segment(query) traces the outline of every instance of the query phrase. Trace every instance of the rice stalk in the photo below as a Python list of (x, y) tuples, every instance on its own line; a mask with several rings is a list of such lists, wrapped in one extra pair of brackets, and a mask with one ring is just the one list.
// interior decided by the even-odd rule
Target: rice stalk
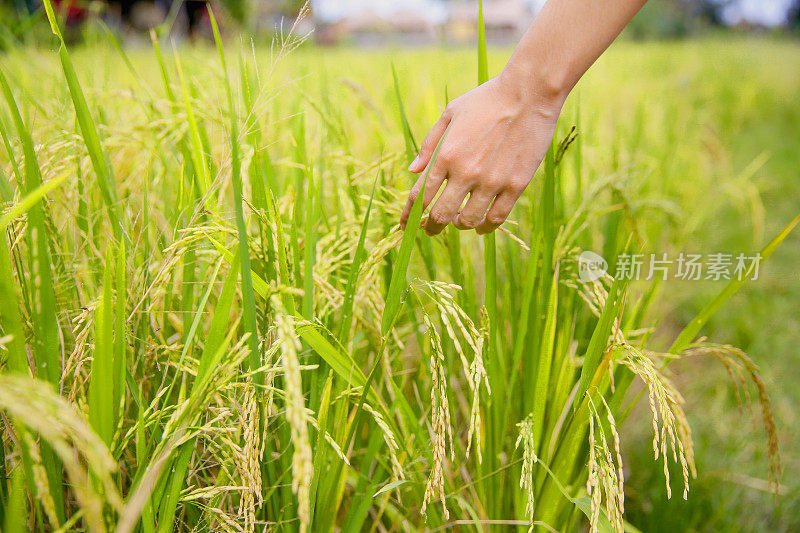
[(681, 353), (681, 357), (704, 356), (712, 356), (716, 358), (723, 364), (730, 376), (740, 405), (742, 401), (738, 391), (743, 390), (749, 405), (750, 399), (746, 379), (750, 380), (756, 389), (761, 409), (762, 421), (767, 438), (767, 449), (770, 465), (770, 487), (775, 494), (779, 494), (779, 485), (782, 469), (779, 447), (779, 442), (773, 409), (766, 385), (761, 376), (758, 365), (740, 349), (730, 345), (709, 343), (701, 343), (691, 345)]
[(292, 463), (292, 490), (297, 496), (299, 504), (298, 511), (301, 531), (305, 531), (310, 522), (309, 490), (313, 473), (312, 454), (309, 440), (306, 411), (302, 385), (302, 381), (297, 352), (300, 346), (295, 334), (293, 324), (283, 309), (281, 301), (277, 296), (273, 296), (271, 302), (276, 311), (276, 341), (280, 343), (282, 360), (285, 367), (286, 387), (286, 418), (291, 428), (292, 441), (294, 449)]
[(455, 459), (453, 444), (452, 429), (450, 421), (450, 411), (447, 394), (447, 377), (443, 368), (444, 356), (439, 335), (428, 315), (424, 313), (423, 317), (430, 344), (430, 358), (429, 367), (431, 374), (431, 423), (433, 435), (432, 444), (433, 462), (430, 475), (426, 487), (421, 509), (421, 513), (425, 516), (428, 503), (433, 498), (438, 498), (442, 504), (445, 520), (450, 516), (445, 502), (444, 471), (448, 445), (449, 443), (451, 461)]
[(530, 523), (529, 531), (533, 531), (534, 523), (535, 501), (534, 476), (534, 466), (539, 462), (535, 452), (535, 443), (533, 437), (533, 423), (532, 416), (530, 414), (517, 424), (519, 431), (517, 440), (515, 444), (515, 448), (519, 448), (521, 443), (523, 447), (523, 453), (522, 466), (520, 475), (519, 486), (525, 493), (526, 501), (525, 513)]
[(693, 479), (697, 475), (694, 458), (693, 444), (691, 433), (683, 407), (684, 399), (669, 379), (660, 372), (651, 358), (638, 349), (628, 344), (617, 345), (622, 354), (621, 362), (645, 383), (648, 391), (648, 399), (652, 415), (654, 461), (662, 458), (667, 497), (671, 497), (668, 447), (670, 449), (673, 461), (680, 464), (684, 483), (683, 498), (688, 499), (690, 475)]
[[(117, 510), (122, 509), (122, 499), (111, 476), (117, 471), (117, 465), (104, 444), (89, 427), (83, 418), (74, 408), (52, 391), (48, 385), (28, 378), (0, 375), (0, 407), (19, 423), (32, 430), (48, 443), (61, 460), (81, 508), (85, 515), (88, 527), (93, 531), (105, 531), (105, 522), (103, 516), (104, 506), (108, 505)], [(50, 491), (46, 475), (41, 466), (36, 466), (34, 470), (40, 497), (53, 524), (59, 523), (53, 498), (57, 496)], [(30, 433), (26, 433), (25, 441), (35, 465), (41, 465), (39, 446)]]

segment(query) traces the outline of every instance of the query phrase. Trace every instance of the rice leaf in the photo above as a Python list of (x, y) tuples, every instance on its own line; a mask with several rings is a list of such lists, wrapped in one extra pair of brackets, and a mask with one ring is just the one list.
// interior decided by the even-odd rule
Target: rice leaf
[(342, 344), (347, 344), (349, 338), (352, 325), (352, 319), (353, 303), (355, 294), (356, 286), (362, 263), (366, 255), (365, 244), (371, 210), (379, 176), (380, 175), (376, 175), (368, 203), (362, 223), (358, 241), (353, 256), (347, 281), (344, 292), (344, 300), (342, 306), (341, 318), (339, 331), (337, 337)]
[(317, 202), (315, 200), (315, 187), (313, 174), (310, 168), (307, 171), (307, 177), (306, 181), (307, 193), (305, 208), (306, 215), (305, 226), (303, 271), (303, 286), (302, 309), (303, 316), (307, 319), (313, 319), (314, 303), (314, 272), (313, 274), (316, 250), (316, 235), (314, 226), (316, 217)]
[[(194, 182), (197, 198), (205, 197), (211, 182), (207, 152), (204, 148), (200, 129), (187, 82), (177, 50), (173, 50), (173, 54), (180, 84), (184, 110), (186, 114), (189, 131), (189, 142), (187, 147), (195, 178)], [(210, 210), (214, 211), (216, 206), (210, 205)]]
[(185, 483), (185, 476), (188, 469), (192, 453), (194, 450), (195, 439), (193, 438), (181, 445), (170, 472), (168, 488), (165, 497), (161, 500), (162, 504), (159, 510), (158, 517), (158, 524), (157, 533), (167, 533), (172, 532), (180, 493)]
[(321, 331), (321, 326), (301, 323), (296, 325), (295, 329), (297, 333), (302, 339), (306, 343), (346, 382), (355, 387), (361, 387), (366, 383), (366, 378), (363, 372), (341, 345), (335, 346), (331, 341), (327, 340)]
[(6, 533), (25, 533), (27, 529), (26, 499), (27, 500), (22, 469), (18, 468), (11, 476), (11, 480), (8, 500), (5, 504), (4, 513), (5, 515), (3, 531)]
[(18, 303), (22, 300), (17, 290), (12, 270), (12, 266), (4, 229), (0, 228), (0, 300), (7, 303), (0, 307), (0, 319), (2, 319), (3, 333), (11, 338), (4, 343), (7, 351), (7, 371), (27, 376), (29, 375), (29, 368), (27, 356), (25, 349), (25, 337)]
[(489, 80), (488, 67), (488, 60), (486, 34), (483, 5), (483, 0), (479, 0), (478, 5), (478, 60), (478, 86)]
[[(490, 470), (496, 468), (495, 461), (502, 448), (503, 435), (501, 433), (503, 424), (502, 415), (505, 409), (506, 398), (505, 393), (505, 361), (498, 351), (498, 331), (499, 333), (497, 298), (497, 265), (496, 236), (494, 232), (483, 235), (484, 301), (487, 323), (486, 347), (487, 359), (487, 372), (493, 395), (489, 401), (491, 412), (489, 419), (489, 429), (486, 440), (486, 448), (487, 466)], [(489, 80), (487, 50), (483, 6), (483, 1), (479, 0), (478, 7), (478, 86)], [(499, 512), (497, 498), (499, 486), (503, 481), (493, 477), (487, 484), (487, 506), (494, 512)]]
[(398, 480), (387, 484), (382, 487), (376, 492), (373, 494), (373, 498), (375, 498), (382, 494), (389, 492), (399, 487), (408, 482), (407, 480)]
[[(0, 121), (0, 136), (2, 138), (7, 155), (12, 167), (12, 171), (18, 184), (23, 183), (19, 168), (8, 138), (5, 127), (1, 119)], [(10, 181), (4, 171), (0, 175), (0, 201), (7, 203), (13, 201), (14, 193)]]
[(421, 188), (411, 210), (392, 274), (381, 323), (381, 333), (385, 338), (397, 317), (401, 303), (401, 299), (405, 291), (406, 276), (416, 236), (421, 221), (423, 206), (422, 200), (430, 169), (437, 159), (441, 147), (448, 134), (448, 129), (443, 135), (434, 151), (430, 164), (424, 175)]
[(227, 340), (226, 334), (229, 330), (229, 323), (240, 265), (239, 256), (235, 255), (221, 293), (217, 302), (211, 324), (207, 334), (204, 348), (200, 356), (195, 387), (201, 382), (210, 369), (215, 355), (223, 349)]
[(101, 145), (95, 124), (88, 107), (83, 91), (79, 82), (54, 13), (51, 0), (44, 0), (44, 7), (53, 32), (60, 40), (59, 56), (82, 136), (86, 145), (97, 179), (98, 186), (106, 203), (109, 219), (116, 236), (119, 237), (125, 233), (118, 210), (115, 178)]
[(558, 269), (556, 269), (550, 288), (545, 317), (545, 326), (542, 337), (536, 369), (536, 379), (533, 391), (533, 408), (532, 412), (533, 424), (533, 437), (535, 443), (541, 443), (545, 425), (546, 406), (548, 399), (552, 394), (550, 383), (551, 368), (553, 361), (554, 346), (558, 313)]
[[(231, 173), (234, 195), (234, 206), (239, 242), (239, 250), (241, 266), (241, 275), (245, 333), (250, 334), (247, 341), (250, 352), (250, 369), (254, 370), (260, 367), (261, 358), (258, 346), (258, 332), (256, 319), (255, 302), (247, 229), (243, 211), (243, 202), (238, 120), (234, 103), (234, 99), (221, 38), (216, 20), (209, 5), (208, 10), (221, 63), (223, 69), (230, 116), (231, 160)], [(263, 383), (264, 377), (262, 372), (257, 375), (257, 383)]]
[(113, 285), (113, 253), (110, 247), (106, 255), (103, 279), (103, 290), (100, 302), (95, 313), (94, 349), (92, 359), (88, 401), (89, 407), (89, 419), (92, 427), (107, 445), (111, 444), (114, 428), (114, 419), (115, 369), (113, 339), (114, 318)]
[[(525, 274), (524, 283), (520, 305), (520, 313), (516, 325), (516, 330), (510, 368), (519, 368), (525, 349), (528, 345), (527, 340), (531, 311), (535, 312), (534, 289), (538, 278), (540, 247), (541, 239), (536, 236), (533, 244)], [(507, 391), (508, 397), (513, 397), (515, 386), (520, 372), (512, 372), (510, 376)], [(512, 406), (512, 402), (507, 402), (503, 419), (504, 434), (506, 425)]]
[(403, 131), (406, 148), (406, 156), (409, 162), (414, 158), (419, 151), (419, 149), (415, 140), (407, 117), (396, 70), (394, 63), (391, 64), (393, 78), (395, 95), (396, 97), (400, 114), (401, 126)]
[(321, 394), (319, 413), (317, 418), (318, 426), (318, 432), (314, 457), (313, 462), (315, 467), (310, 487), (309, 494), (310, 513), (309, 522), (313, 524), (314, 516), (319, 484), (321, 475), (327, 464), (328, 450), (329, 446), (326, 441), (325, 437), (327, 432), (331, 402), (331, 394), (333, 383), (333, 371), (328, 371), (328, 376)]
[(64, 173), (38, 186), (33, 190), (25, 195), (20, 201), (6, 209), (0, 217), (0, 232), (4, 232), (10, 223), (32, 209), (40, 203), (49, 193), (63, 185), (70, 174)]
[(126, 247), (123, 240), (118, 247), (116, 261), (115, 274), (116, 278), (115, 287), (115, 298), (113, 312), (114, 317), (113, 330), (113, 361), (112, 386), (113, 394), (112, 398), (113, 420), (113, 425), (116, 429), (120, 416), (125, 410), (123, 405), (126, 377), (128, 371), (126, 357), (126, 350), (128, 343), (126, 332), (127, 283), (126, 260)]
[(606, 304), (601, 313), (587, 347), (581, 371), (579, 385), (573, 404), (576, 409), (581, 402), (591, 383), (599, 366), (606, 349), (614, 320), (619, 314), (623, 298), (624, 282), (617, 277), (612, 284), (606, 300)]
[[(19, 138), (22, 142), (23, 147), (25, 174), (25, 199), (0, 218), (0, 231), (4, 232), (14, 213), (28, 212), (26, 239), (30, 252), (29, 269), (39, 275), (32, 282), (33, 351), (37, 377), (55, 386), (59, 381), (61, 364), (59, 329), (49, 246), (49, 233), (44, 221), (44, 209), (41, 200), (52, 187), (56, 187), (58, 183), (49, 188), (43, 187), (41, 174), (32, 138), (22, 118), (18, 107), (5, 77), (0, 70), (0, 86), (7, 102)], [(62, 497), (62, 470), (60, 460), (45, 442), (41, 444), (41, 459), (46, 472), (49, 492), (53, 495), (56, 517), (59, 522), (65, 521), (64, 501)], [(30, 484), (34, 481), (32, 476), (26, 476)], [(26, 464), (31, 463), (25, 458)]]

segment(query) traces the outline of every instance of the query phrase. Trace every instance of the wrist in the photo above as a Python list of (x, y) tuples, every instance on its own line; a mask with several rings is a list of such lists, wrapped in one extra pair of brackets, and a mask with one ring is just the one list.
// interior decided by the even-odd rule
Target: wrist
[(500, 75), (501, 82), (512, 94), (526, 105), (534, 105), (559, 112), (574, 84), (570, 82), (566, 70), (550, 65), (538, 64), (534, 61), (525, 61), (513, 56)]

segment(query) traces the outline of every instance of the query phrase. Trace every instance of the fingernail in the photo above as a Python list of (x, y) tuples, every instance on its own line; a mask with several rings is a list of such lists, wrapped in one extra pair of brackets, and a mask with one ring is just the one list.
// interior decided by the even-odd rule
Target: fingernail
[(413, 172), (416, 167), (420, 158), (419, 159), (419, 155), (417, 155), (408, 168), (409, 171)]

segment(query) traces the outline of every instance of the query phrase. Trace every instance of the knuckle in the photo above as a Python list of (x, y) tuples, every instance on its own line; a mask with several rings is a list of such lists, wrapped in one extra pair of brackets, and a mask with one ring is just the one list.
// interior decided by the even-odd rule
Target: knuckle
[(487, 224), (494, 226), (498, 226), (502, 224), (506, 219), (506, 215), (499, 213), (489, 213), (486, 218)]
[(513, 181), (508, 184), (508, 191), (516, 195), (521, 195), (525, 190), (527, 185), (519, 181)]
[(431, 213), (429, 218), (431, 222), (437, 225), (446, 225), (449, 221), (447, 215), (439, 211)]
[(489, 175), (484, 178), (481, 183), (485, 189), (491, 192), (496, 192), (502, 189), (505, 185), (503, 179), (497, 176), (493, 176)]
[(458, 174), (459, 181), (465, 185), (472, 187), (478, 185), (481, 180), (481, 174), (480, 169), (474, 166), (470, 166), (459, 173)]
[(440, 150), (436, 161), (438, 166), (442, 167), (448, 167), (454, 163), (457, 159), (455, 151), (451, 148), (447, 146), (443, 146)]
[(468, 217), (460, 216), (460, 225), (466, 228), (470, 229), (474, 229), (479, 225), (480, 221), (477, 217), (473, 217), (467, 216)]

